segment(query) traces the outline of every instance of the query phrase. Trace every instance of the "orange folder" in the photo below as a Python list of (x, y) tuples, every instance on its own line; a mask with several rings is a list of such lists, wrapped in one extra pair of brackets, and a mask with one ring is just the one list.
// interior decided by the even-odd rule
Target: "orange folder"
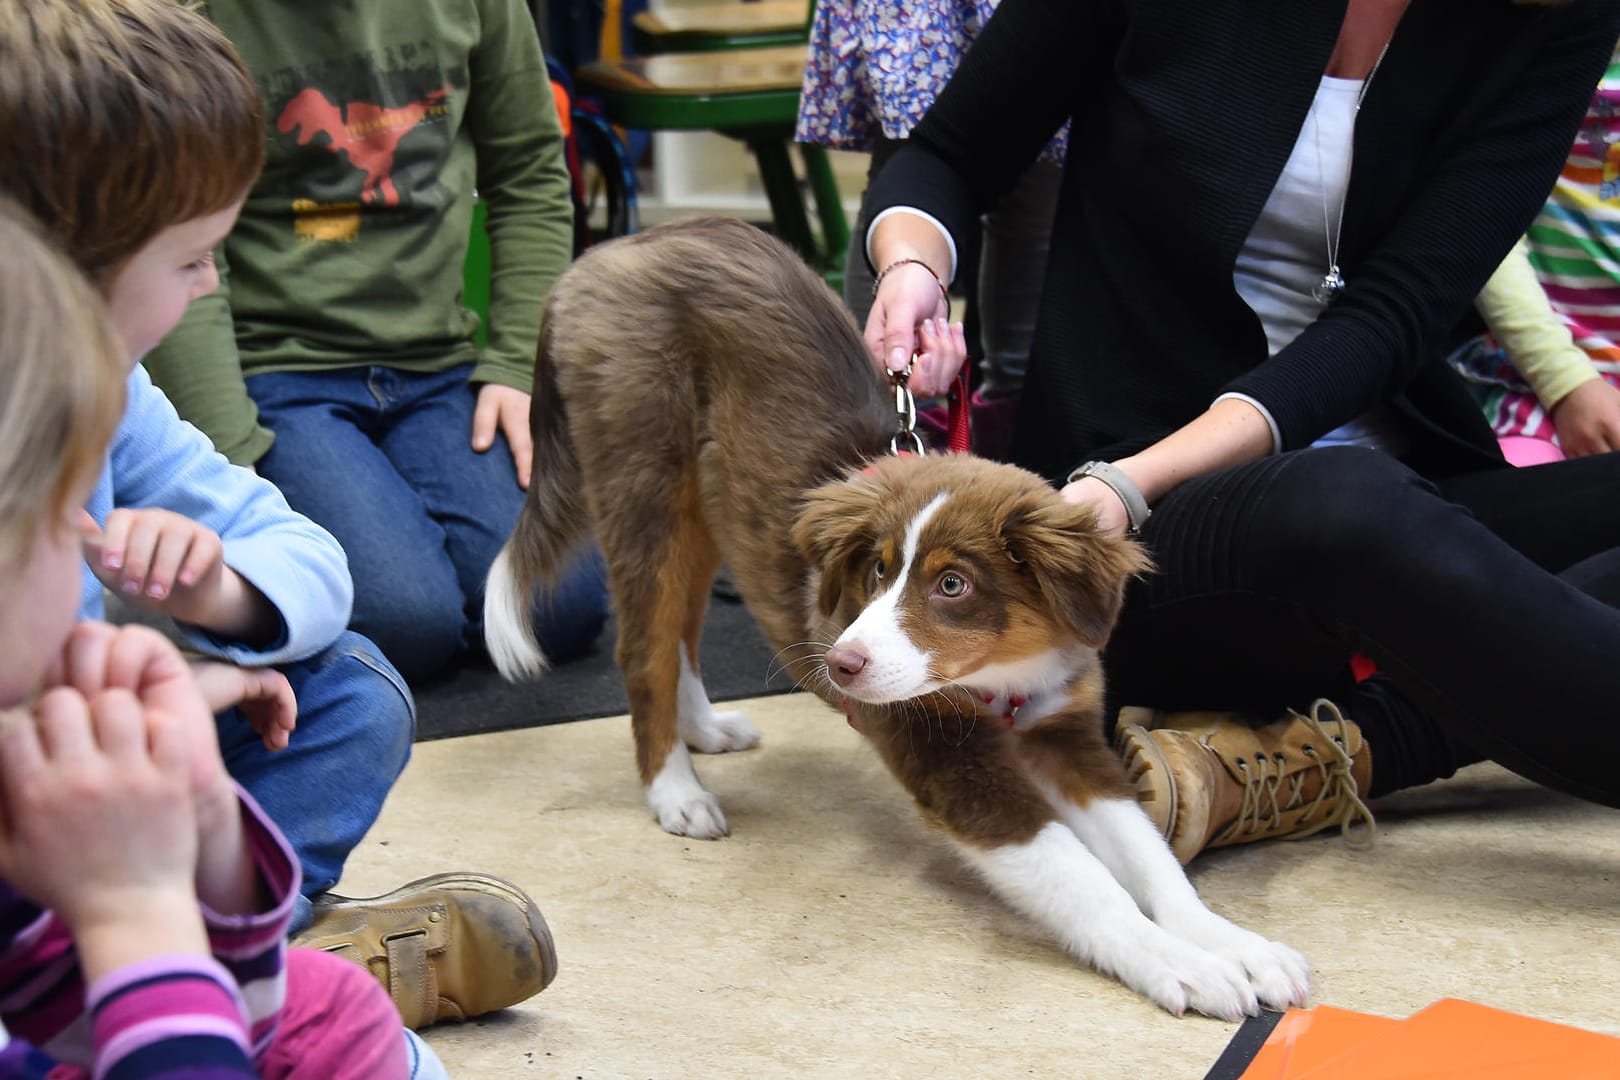
[(1319, 1006), (1309, 1009), (1291, 1009), (1286, 1012), (1239, 1080), (1287, 1080), (1330, 1060), (1401, 1021), (1384, 1017), (1325, 1006)]
[(1286, 1013), (1243, 1075), (1243, 1080), (1513, 1080), (1611, 1080), (1620, 1077), (1620, 1039), (1455, 999), (1444, 999), (1401, 1021), (1325, 1007)]

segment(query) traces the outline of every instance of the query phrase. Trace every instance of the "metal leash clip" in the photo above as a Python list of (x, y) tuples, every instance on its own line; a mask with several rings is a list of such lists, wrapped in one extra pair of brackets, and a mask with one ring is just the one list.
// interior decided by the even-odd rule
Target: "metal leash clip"
[[(889, 449), (892, 454), (912, 453), (924, 457), (926, 453), (924, 442), (915, 429), (916, 411), (914, 397), (908, 385), (915, 358), (912, 358), (904, 370), (888, 372), (895, 388), (895, 405), (899, 423), (897, 433), (891, 438)], [(909, 442), (909, 449), (905, 444)]]

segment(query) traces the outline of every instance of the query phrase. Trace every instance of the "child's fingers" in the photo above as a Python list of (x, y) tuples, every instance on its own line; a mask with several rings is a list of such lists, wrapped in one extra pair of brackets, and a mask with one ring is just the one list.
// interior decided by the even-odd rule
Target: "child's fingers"
[(160, 633), (148, 627), (133, 624), (118, 628), (110, 642), (106, 661), (106, 684), (132, 690), (143, 699), (156, 686), (176, 679), (191, 680), (192, 673), (176, 646)]
[(109, 657), (114, 639), (119, 635), (119, 629), (106, 623), (88, 622), (76, 625), (62, 649), (60, 678), (52, 681), (72, 688), (87, 698), (93, 696), (109, 685)]
[(119, 763), (122, 768), (131, 768), (148, 758), (146, 717), (144, 709), (134, 693), (126, 688), (109, 688), (96, 696), (90, 703), (90, 720), (95, 742), (103, 754)]
[(127, 530), (122, 551), (122, 574), (120, 588), (123, 593), (130, 595), (141, 595), (146, 589), (149, 571), (162, 535), (161, 524), (151, 515), (141, 515), (133, 519)]
[(104, 587), (117, 590), (120, 585), (118, 568), (108, 566), (107, 543), (106, 535), (88, 512), (81, 511), (80, 523), (81, 551), (87, 565)]
[(101, 532), (101, 565), (108, 570), (119, 570), (123, 567), (128, 535), (137, 515), (128, 510), (113, 510), (107, 517)]
[(83, 696), (67, 688), (49, 690), (35, 706), (35, 724), (43, 761), (86, 761), (97, 753), (87, 701)]
[(275, 725), (288, 731), (295, 729), (297, 710), (296, 697), (285, 674), (271, 668), (249, 669), (256, 683), (256, 693), (274, 704)]
[(223, 544), (218, 534), (202, 526), (197, 526), (189, 541), (189, 547), (174, 579), (182, 587), (191, 587), (204, 579), (223, 558)]
[(514, 424), (505, 429), (513, 458), (519, 486), (527, 490), (531, 477), (533, 447), (531, 434), (527, 426)]
[(492, 447), (499, 420), (499, 402), (496, 397), (480, 393), (476, 401), (470, 444), (475, 451), (482, 453)]
[(19, 708), (0, 712), (0, 789), (10, 793), (19, 779), (38, 774), (42, 767), (44, 759), (43, 749), (39, 740), (33, 713), (26, 709)]
[(185, 725), (165, 712), (152, 710), (145, 715), (145, 732), (150, 761), (167, 778), (189, 785), (192, 747)]
[(246, 684), (243, 699), (243, 711), (268, 750), (284, 750), (289, 743), (290, 734), (296, 727), (297, 706), (294, 692), (283, 674), (273, 669), (262, 668), (258, 669), (243, 669), (241, 673)]
[(193, 536), (183, 531), (168, 528), (158, 533), (141, 589), (142, 594), (149, 599), (159, 601), (166, 599), (172, 592), (185, 564), (189, 561), (194, 547)]

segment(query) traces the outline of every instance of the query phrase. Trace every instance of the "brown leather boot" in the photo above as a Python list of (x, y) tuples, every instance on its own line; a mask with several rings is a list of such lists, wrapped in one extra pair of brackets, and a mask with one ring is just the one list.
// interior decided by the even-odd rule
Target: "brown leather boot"
[(335, 953), (366, 967), (389, 992), (406, 1026), (417, 1029), (444, 1020), (461, 1020), (519, 1003), (542, 991), (557, 975), (557, 958), (550, 931), (534, 902), (516, 886), (489, 875), (457, 873), (422, 878), (376, 898), (348, 898), (329, 893), (315, 902), (313, 923), (291, 944)]
[(1143, 806), (1184, 865), (1203, 849), (1270, 838), (1299, 839), (1336, 825), (1352, 846), (1366, 846), (1375, 836), (1376, 824), (1360, 795), (1371, 783), (1371, 754), (1358, 727), (1326, 699), (1318, 699), (1307, 716), (1291, 711), (1279, 721), (1255, 727), (1237, 714), (1216, 712), (1154, 713), (1137, 709), (1122, 710), (1115, 740)]

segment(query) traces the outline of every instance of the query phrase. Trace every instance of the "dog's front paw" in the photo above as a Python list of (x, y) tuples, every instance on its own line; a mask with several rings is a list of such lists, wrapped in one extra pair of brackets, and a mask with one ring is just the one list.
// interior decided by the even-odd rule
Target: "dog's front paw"
[(1132, 959), (1127, 969), (1116, 972), (1123, 982), (1175, 1015), (1183, 1015), (1189, 1008), (1212, 1017), (1233, 1021), (1258, 1013), (1259, 1003), (1241, 965), (1190, 943), (1168, 937), (1155, 946), (1145, 943)]
[(672, 785), (661, 789), (656, 783), (647, 792), (648, 803), (662, 828), (669, 833), (697, 839), (717, 839), (729, 835), (729, 827), (717, 797), (699, 785), (679, 791)]
[(735, 710), (719, 711), (708, 710), (706, 714), (681, 724), (681, 734), (688, 747), (697, 752), (711, 754), (733, 752), (754, 748), (761, 741), (761, 732), (747, 718), (743, 712)]
[(1246, 939), (1217, 950), (1218, 954), (1231, 958), (1243, 967), (1260, 1002), (1270, 1008), (1280, 1011), (1305, 1004), (1310, 990), (1310, 966), (1301, 954), (1286, 945), (1269, 940), (1247, 931), (1241, 931)]
[(1310, 988), (1310, 966), (1302, 955), (1288, 946), (1267, 939), (1206, 910), (1187, 913), (1171, 931), (1216, 955), (1240, 965), (1260, 1002), (1271, 1008), (1281, 1010), (1305, 1004)]
[(1232, 956), (1249, 975), (1249, 984), (1254, 987), (1254, 993), (1267, 1008), (1281, 1010), (1304, 1006), (1307, 997), (1311, 996), (1311, 967), (1302, 956), (1279, 941), (1269, 941), (1254, 933), (1254, 943)]

